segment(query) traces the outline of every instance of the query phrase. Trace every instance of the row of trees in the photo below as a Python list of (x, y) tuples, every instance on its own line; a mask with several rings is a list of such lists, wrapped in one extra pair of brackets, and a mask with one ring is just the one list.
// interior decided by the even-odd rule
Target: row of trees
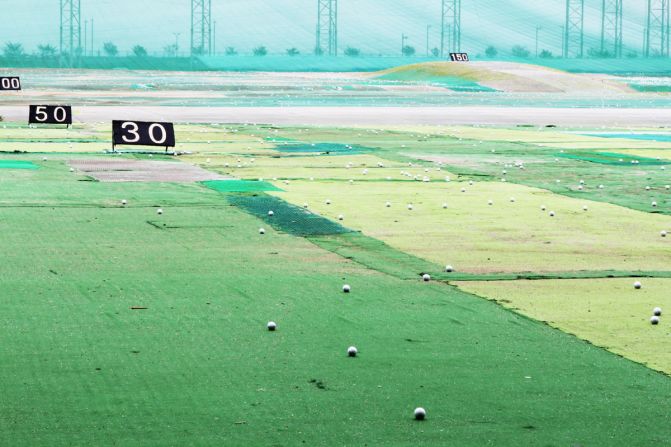
[[(3, 56), (14, 59), (28, 56), (21, 43), (9, 42), (3, 46)], [(46, 59), (58, 56), (57, 48), (49, 44), (38, 45), (35, 56)], [(516, 45), (511, 48), (510, 53), (514, 58), (529, 58), (533, 55), (525, 46)], [(111, 42), (105, 42), (102, 48), (103, 54), (110, 57), (119, 56), (118, 46)], [(613, 57), (608, 53), (593, 48), (588, 51), (588, 56), (594, 58), (604, 58)], [(132, 49), (132, 54), (137, 57), (147, 57), (148, 53), (145, 47), (136, 44)], [(178, 46), (174, 44), (164, 47), (164, 56), (178, 57)], [(357, 57), (361, 55), (361, 51), (357, 48), (349, 46), (344, 51), (344, 56)], [(252, 55), (260, 57), (268, 55), (268, 49), (264, 46), (253, 48)], [(500, 52), (493, 46), (488, 46), (485, 51), (485, 57), (490, 58), (496, 58)], [(402, 47), (402, 54), (407, 57), (412, 57), (416, 55), (416, 49), (409, 45)], [(538, 57), (548, 59), (554, 57), (553, 53), (547, 49), (543, 49), (538, 53)], [(223, 53), (227, 56), (234, 56), (239, 54), (235, 47), (227, 47)], [(299, 56), (301, 52), (297, 48), (293, 47), (286, 50), (285, 54), (289, 56)], [(434, 57), (438, 57), (440, 53), (439, 48), (432, 48), (431, 53)], [(629, 52), (626, 56), (630, 58), (638, 57), (636, 52)], [(321, 54), (317, 50), (315, 54)]]

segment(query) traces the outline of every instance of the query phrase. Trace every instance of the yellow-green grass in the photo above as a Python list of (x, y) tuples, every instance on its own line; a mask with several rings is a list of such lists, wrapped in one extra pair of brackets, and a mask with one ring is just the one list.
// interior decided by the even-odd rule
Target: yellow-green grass
[[(349, 186), (338, 182), (298, 182), (280, 185), (285, 192), (271, 193), (298, 205), (307, 203), (312, 211), (334, 219), (342, 214), (346, 226), (383, 241), (395, 248), (442, 265), (451, 264), (459, 271), (474, 273), (513, 272), (556, 272), (586, 270), (668, 270), (671, 257), (671, 238), (662, 238), (659, 231), (671, 229), (671, 217), (640, 212), (609, 204), (586, 201), (553, 194), (547, 191), (508, 183), (479, 182), (471, 186), (465, 182), (356, 182)], [(405, 207), (412, 203), (414, 208), (411, 212)], [(384, 204), (388, 201), (393, 204), (388, 209)], [(556, 212), (555, 218), (549, 215), (550, 210)], [(447, 203), (449, 208), (443, 209), (442, 204)], [(542, 204), (548, 208), (541, 212)]]
[(643, 289), (635, 290), (633, 286), (635, 279), (629, 278), (613, 279), (548, 280), (526, 281), (462, 282), (454, 283), (464, 290), (485, 297), (537, 320), (545, 321), (552, 326), (591, 342), (630, 359), (643, 363), (652, 368), (671, 374), (671, 316), (662, 315), (660, 324), (656, 327), (649, 323), (654, 307), (660, 307), (671, 314), (671, 279), (642, 279)]
[(666, 160), (671, 160), (671, 150), (657, 149), (626, 149), (624, 150), (618, 150), (618, 153), (621, 153), (625, 155), (630, 155), (635, 156)]
[(470, 140), (513, 142), (525, 143), (534, 145), (564, 149), (617, 149), (621, 148), (644, 149), (671, 149), (671, 143), (658, 141), (629, 139), (623, 138), (605, 138), (574, 133), (560, 130), (537, 128), (517, 128), (495, 127), (465, 126), (385, 126), (384, 129), (388, 131), (415, 133), (429, 135), (455, 137)]
[[(184, 160), (199, 164), (208, 169), (243, 179), (302, 179), (306, 180), (335, 179), (346, 181), (352, 180), (357, 181), (386, 180), (386, 179), (410, 181), (415, 175), (423, 177), (428, 176), (434, 179), (442, 178), (453, 175), (446, 171), (433, 168), (427, 173), (421, 168), (408, 166), (407, 164), (385, 160), (376, 156), (367, 155), (329, 156), (320, 155), (308, 156), (255, 157), (228, 156), (196, 157), (185, 157)], [(404, 176), (400, 172), (409, 172), (413, 177)]]

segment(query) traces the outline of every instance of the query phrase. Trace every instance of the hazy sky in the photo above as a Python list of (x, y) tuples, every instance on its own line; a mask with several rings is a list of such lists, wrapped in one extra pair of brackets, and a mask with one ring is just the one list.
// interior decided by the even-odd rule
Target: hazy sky
[[(227, 46), (234, 46), (244, 52), (256, 46), (265, 44), (271, 52), (280, 52), (294, 46), (307, 53), (315, 46), (316, 0), (213, 0), (213, 17), (217, 22), (217, 49), (222, 50)], [(340, 0), (340, 47), (355, 46), (368, 53), (396, 53), (400, 50), (401, 32), (410, 36), (409, 43), (424, 53), (426, 38), (426, 25), (433, 25), (430, 32), (431, 46), (437, 46), (439, 41), (440, 0)], [(540, 47), (559, 52), (565, 0), (463, 0), (462, 5), (463, 48), (472, 52), (480, 52), (490, 43), (504, 49), (518, 43), (533, 49), (536, 25), (541, 26)], [(174, 33), (179, 32), (182, 51), (189, 47), (190, 0), (82, 0), (82, 21), (95, 19), (94, 47), (99, 49), (104, 41), (114, 41), (124, 53), (137, 44), (144, 45), (151, 52), (160, 51), (175, 40)], [(59, 0), (0, 0), (0, 44), (10, 41), (20, 41), (28, 51), (33, 51), (39, 43), (50, 43), (58, 47), (59, 33)], [(640, 0), (626, 2), (625, 45), (639, 50), (642, 43), (645, 2)], [(587, 45), (595, 46), (600, 32), (600, 0), (586, 0), (587, 16), (586, 29), (591, 37)]]

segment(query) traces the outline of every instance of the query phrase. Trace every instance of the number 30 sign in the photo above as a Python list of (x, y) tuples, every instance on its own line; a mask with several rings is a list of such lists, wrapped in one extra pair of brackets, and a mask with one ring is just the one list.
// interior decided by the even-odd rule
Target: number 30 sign
[(159, 146), (167, 148), (175, 146), (175, 140), (173, 123), (129, 121), (113, 120), (113, 146), (120, 145), (130, 145)]

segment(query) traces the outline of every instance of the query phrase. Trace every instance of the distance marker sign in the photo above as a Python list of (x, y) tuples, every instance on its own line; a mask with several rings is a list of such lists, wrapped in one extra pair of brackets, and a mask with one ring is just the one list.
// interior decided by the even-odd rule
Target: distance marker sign
[(49, 105), (31, 105), (29, 111), (29, 124), (59, 124), (72, 125), (72, 111), (71, 106)]
[(175, 137), (173, 123), (130, 121), (113, 120), (113, 147), (117, 145), (131, 145), (158, 146), (167, 148), (175, 146)]
[(0, 91), (20, 91), (21, 87), (20, 78), (18, 77), (0, 77)]
[(468, 53), (450, 53), (450, 57), (453, 62), (469, 62), (469, 58)]

